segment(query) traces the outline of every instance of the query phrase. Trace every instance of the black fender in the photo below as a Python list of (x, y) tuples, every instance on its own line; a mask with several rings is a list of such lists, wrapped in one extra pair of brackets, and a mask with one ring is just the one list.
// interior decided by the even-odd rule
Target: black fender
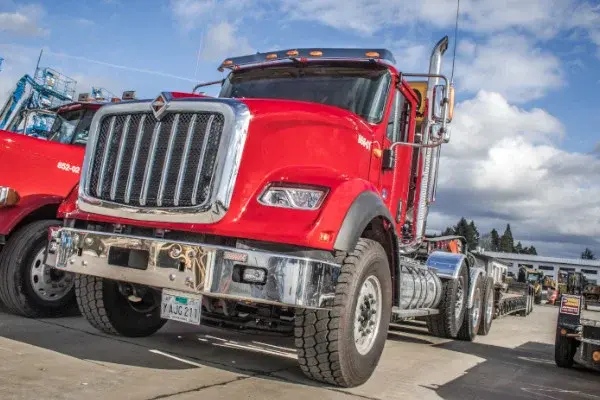
[[(353, 250), (365, 229), (372, 220), (381, 216), (392, 224), (394, 220), (390, 212), (381, 199), (377, 194), (371, 191), (365, 191), (358, 195), (350, 206), (342, 223), (334, 244), (334, 249), (349, 252)], [(398, 245), (395, 229), (392, 229), (396, 246)]]

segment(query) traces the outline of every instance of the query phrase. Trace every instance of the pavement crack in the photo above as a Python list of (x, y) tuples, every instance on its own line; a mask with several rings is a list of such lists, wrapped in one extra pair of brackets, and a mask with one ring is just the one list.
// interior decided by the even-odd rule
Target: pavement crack
[(225, 386), (231, 383), (237, 382), (251, 378), (253, 376), (240, 376), (228, 381), (213, 384), (205, 385), (200, 386), (196, 388), (185, 390), (169, 394), (162, 395), (156, 396), (146, 400), (154, 400), (165, 399), (176, 396), (189, 393), (197, 392), (214, 387)]

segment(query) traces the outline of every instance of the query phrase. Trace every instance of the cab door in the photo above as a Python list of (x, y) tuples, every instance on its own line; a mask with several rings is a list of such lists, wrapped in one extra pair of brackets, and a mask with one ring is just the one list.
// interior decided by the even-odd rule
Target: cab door
[[(394, 220), (397, 233), (401, 238), (405, 236), (403, 230), (406, 220), (407, 209), (413, 206), (416, 192), (416, 167), (419, 152), (414, 147), (403, 145), (398, 145), (393, 148), (394, 162), (392, 168), (382, 167), (381, 178), (381, 194)], [(407, 93), (407, 87), (400, 86), (395, 89), (393, 102), (384, 140), (383, 150), (389, 150), (394, 142), (414, 142), (415, 101), (414, 97)]]

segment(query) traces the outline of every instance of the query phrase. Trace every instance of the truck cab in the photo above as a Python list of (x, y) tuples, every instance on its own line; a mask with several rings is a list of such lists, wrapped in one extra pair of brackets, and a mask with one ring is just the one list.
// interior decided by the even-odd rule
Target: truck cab
[(69, 304), (74, 306), (73, 275), (46, 268), (42, 262), (47, 240), (47, 227), (57, 223), (56, 216), (59, 205), (78, 182), (85, 148), (93, 116), (106, 102), (93, 101), (83, 93), (78, 101), (43, 111), (54, 115), (54, 122), (44, 138), (37, 138), (30, 135), (0, 130), (0, 170), (11, 172), (0, 175), (0, 300), (8, 310), (16, 314), (32, 317), (57, 316), (69, 311)]
[(384, 49), (292, 49), (228, 58), (218, 68), (231, 71), (221, 83), (220, 96), (212, 98), (191, 93), (162, 92), (150, 100), (104, 106), (93, 118), (80, 181), (58, 210), (64, 226), (50, 227), (46, 263), (57, 270), (75, 273), (76, 296), (81, 312), (91, 325), (106, 333), (135, 337), (151, 335), (171, 319), (196, 325), (209, 320), (294, 332), (301, 370), (312, 379), (345, 387), (360, 385), (370, 378), (382, 353), (390, 320), (423, 317), (432, 335), (471, 341), (480, 330), (485, 309), (494, 305), (493, 285), (486, 285), (486, 271), (476, 267), (462, 237), (431, 238), (424, 236), (429, 205), (434, 201), (440, 146), (450, 140), (449, 125), (452, 118), (453, 91), (448, 80), (440, 74), (442, 57), (449, 44), (446, 36), (433, 47), (428, 73), (408, 73), (397, 70), (392, 53)]

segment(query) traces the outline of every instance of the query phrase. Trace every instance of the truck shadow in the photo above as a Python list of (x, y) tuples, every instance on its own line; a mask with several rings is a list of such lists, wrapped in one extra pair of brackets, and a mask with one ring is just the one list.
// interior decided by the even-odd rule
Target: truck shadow
[(554, 362), (554, 345), (535, 342), (528, 342), (514, 349), (472, 342), (451, 341), (433, 346), (444, 349), (473, 355), (486, 360), (468, 370), (458, 378), (438, 387), (428, 387), (443, 399), (452, 400), (484, 399), (488, 400), (525, 399), (549, 399), (561, 400), (598, 398), (597, 395), (600, 391), (600, 374), (576, 365), (573, 369), (558, 368)]

